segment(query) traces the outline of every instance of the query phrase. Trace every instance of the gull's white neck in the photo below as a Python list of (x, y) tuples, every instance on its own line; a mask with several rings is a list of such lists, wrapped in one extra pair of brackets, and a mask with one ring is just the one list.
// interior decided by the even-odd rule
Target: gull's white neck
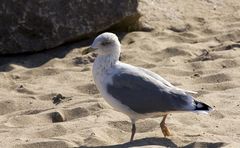
[(98, 55), (94, 62), (93, 67), (93, 75), (96, 82), (97, 77), (102, 77), (109, 69), (110, 68), (115, 65), (118, 60), (119, 62), (120, 50), (119, 52), (111, 53), (113, 54), (102, 55)]

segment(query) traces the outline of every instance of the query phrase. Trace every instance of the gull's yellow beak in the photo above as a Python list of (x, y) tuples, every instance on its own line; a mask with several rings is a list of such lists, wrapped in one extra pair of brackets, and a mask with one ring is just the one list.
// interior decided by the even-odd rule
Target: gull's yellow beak
[(90, 47), (88, 48), (87, 48), (82, 51), (82, 55), (85, 55), (96, 50), (95, 48)]

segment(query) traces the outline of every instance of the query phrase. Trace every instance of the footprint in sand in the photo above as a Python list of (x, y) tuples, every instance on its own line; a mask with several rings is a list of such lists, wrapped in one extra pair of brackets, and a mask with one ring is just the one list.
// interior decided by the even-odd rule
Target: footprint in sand
[(231, 77), (226, 74), (222, 73), (216, 73), (218, 74), (213, 74), (205, 76), (200, 77), (195, 80), (199, 83), (219, 83), (227, 81), (231, 81), (232, 80)]
[(223, 57), (222, 56), (214, 54), (205, 49), (201, 51), (203, 52), (198, 56), (190, 60), (187, 61), (190, 62), (194, 62), (207, 61), (211, 60), (212, 61), (216, 59)]
[(79, 57), (75, 57), (73, 60), (73, 64), (76, 65), (84, 65), (94, 62), (94, 59), (96, 59), (92, 56), (83, 56)]
[(88, 109), (81, 107), (73, 107), (75, 108), (70, 108), (62, 110), (62, 112), (67, 121), (80, 118), (85, 117), (90, 115), (90, 113)]
[(210, 118), (211, 117), (215, 119), (221, 119), (225, 117), (226, 116), (219, 111), (216, 110), (214, 111), (210, 114)]
[(87, 84), (83, 85), (76, 87), (76, 89), (83, 93), (92, 95), (99, 94), (99, 92), (97, 88), (94, 84)]
[(0, 101), (0, 115), (2, 115), (10, 113), (15, 111), (16, 109), (17, 111), (17, 103), (16, 105), (17, 102), (13, 100), (4, 100)]
[(54, 124), (52, 125), (47, 128), (39, 129), (40, 130), (35, 130), (35, 132), (33, 134), (34, 137), (43, 138), (48, 138), (61, 136), (66, 134), (67, 133), (67, 129), (63, 126), (59, 124)]
[(240, 43), (234, 43), (230, 44), (223, 44), (216, 46), (210, 47), (213, 51), (217, 51), (232, 50), (238, 48), (240, 48)]
[(159, 52), (157, 52), (153, 55), (155, 55), (163, 57), (168, 58), (176, 56), (191, 56), (191, 54), (187, 51), (186, 51), (183, 49), (188, 47), (179, 47), (175, 46), (177, 47), (170, 47), (166, 48)]
[(19, 85), (18, 87), (17, 85), (16, 91), (20, 93), (28, 94), (32, 95), (36, 93), (35, 92), (30, 90), (24, 86), (23, 85)]
[(77, 145), (76, 144), (61, 140), (47, 139), (49, 140), (40, 140), (36, 141), (36, 140), (32, 142), (30, 141), (25, 141), (28, 143), (24, 144), (20, 144), (16, 145), (16, 147), (21, 148), (33, 148), (38, 147), (45, 148), (49, 147), (50, 148), (62, 148), (71, 147), (75, 147), (79, 146)]

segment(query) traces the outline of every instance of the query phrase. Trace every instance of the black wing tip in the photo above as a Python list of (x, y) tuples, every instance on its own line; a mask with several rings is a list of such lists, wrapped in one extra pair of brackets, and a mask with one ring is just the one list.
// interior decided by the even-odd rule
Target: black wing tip
[(195, 102), (196, 106), (195, 111), (205, 111), (209, 112), (213, 110), (213, 108), (206, 104), (195, 100)]

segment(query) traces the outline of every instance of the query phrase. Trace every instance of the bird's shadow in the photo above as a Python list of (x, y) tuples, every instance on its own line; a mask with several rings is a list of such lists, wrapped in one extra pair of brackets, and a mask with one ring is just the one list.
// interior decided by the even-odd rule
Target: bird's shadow
[(150, 137), (151, 138), (146, 138), (134, 140), (133, 142), (129, 142), (121, 144), (112, 145), (104, 146), (81, 146), (78, 148), (120, 148), (137, 147), (146, 146), (150, 145), (154, 145), (166, 147), (176, 148), (180, 147), (185, 148), (219, 148), (227, 144), (223, 142), (210, 143), (212, 142), (194, 142), (189, 144), (185, 146), (179, 146), (176, 144), (171, 140), (166, 138), (162, 138)]
[(177, 147), (177, 145), (171, 141), (172, 140), (166, 138), (162, 138), (150, 137), (151, 138), (146, 138), (134, 140), (133, 142), (129, 142), (121, 144), (112, 145), (104, 146), (97, 146), (93, 147), (89, 146), (90, 147), (86, 146), (81, 146), (78, 148), (121, 148), (134, 147), (132, 146), (136, 147), (150, 145), (156, 145), (168, 147)]

